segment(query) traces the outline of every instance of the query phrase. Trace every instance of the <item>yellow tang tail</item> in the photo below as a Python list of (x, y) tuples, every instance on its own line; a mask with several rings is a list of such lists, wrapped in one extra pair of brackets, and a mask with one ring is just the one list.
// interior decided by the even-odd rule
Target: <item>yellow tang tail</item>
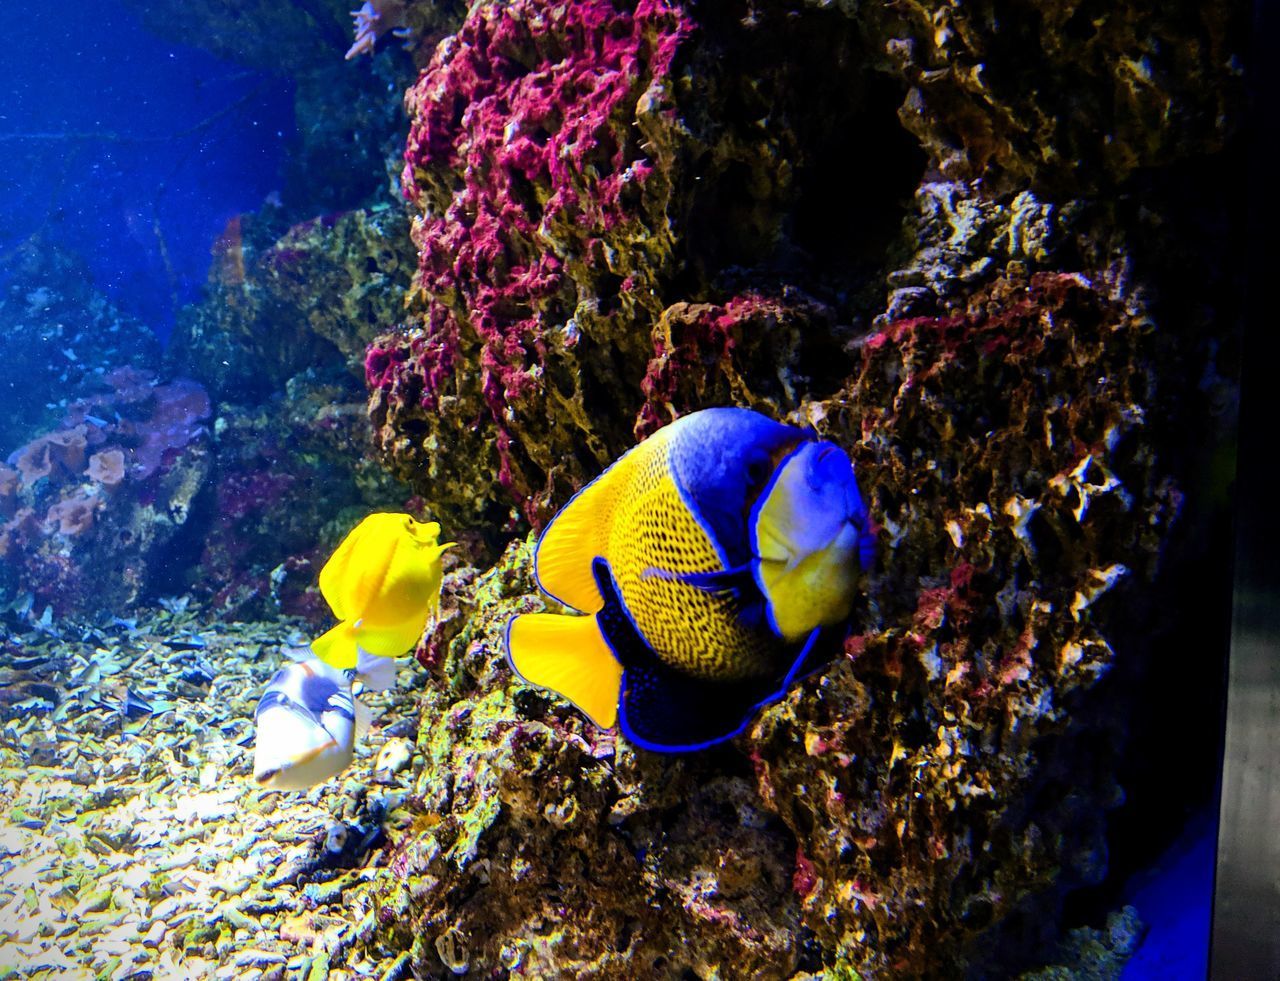
[(549, 689), (565, 697), (602, 729), (610, 729), (616, 724), (623, 667), (614, 656), (600, 630), (596, 616), (574, 616), (550, 614), (527, 614), (514, 617), (507, 627), (508, 656), (513, 668), (522, 679), (533, 685)]
[(346, 670), (356, 667), (358, 656), (357, 642), (354, 628), (348, 621), (343, 621), (311, 642), (311, 651), (323, 662), (340, 670)]

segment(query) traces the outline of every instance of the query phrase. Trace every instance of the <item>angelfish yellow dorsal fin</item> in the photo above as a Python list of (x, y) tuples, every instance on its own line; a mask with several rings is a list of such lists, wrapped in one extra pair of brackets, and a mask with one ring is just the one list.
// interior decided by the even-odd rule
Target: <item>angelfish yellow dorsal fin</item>
[(616, 724), (622, 669), (602, 635), (595, 616), (575, 616), (548, 614), (527, 614), (514, 617), (508, 626), (507, 635), (508, 654), (513, 668), (521, 678), (533, 685), (551, 690), (565, 697), (602, 729), (610, 729)]
[(553, 519), (540, 537), (535, 554), (535, 570), (540, 587), (559, 602), (585, 613), (594, 613), (601, 609), (604, 601), (593, 576), (593, 560), (598, 557), (606, 558), (607, 543), (619, 497), (630, 486), (630, 476), (641, 455), (657, 451), (657, 436), (627, 452), (594, 480), (582, 488)]

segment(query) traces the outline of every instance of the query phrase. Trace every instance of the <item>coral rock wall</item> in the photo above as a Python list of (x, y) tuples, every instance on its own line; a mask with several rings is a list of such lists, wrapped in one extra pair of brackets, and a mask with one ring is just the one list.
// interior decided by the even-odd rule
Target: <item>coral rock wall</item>
[(836, 5), (858, 24), (881, 66), (910, 85), (899, 114), (904, 126), (917, 136), (943, 174), (953, 178), (993, 177), (1005, 183), (1032, 179), (1063, 191), (1094, 191), (1114, 185), (1138, 168), (1164, 165), (1192, 154), (1217, 150), (1234, 124), (1241, 89), (1240, 8), (1222, 0), (1206, 4), (1100, 3), (1077, 0), (953, 3), (910, 0), (903, 4), (874, 5), (838, 0)]
[(924, 975), (1012, 910), (1030, 891), (1098, 881), (1107, 866), (1100, 809), (1120, 799), (1109, 775), (1114, 749), (1063, 762), (1053, 738), (1085, 723), (1085, 695), (1110, 670), (1116, 655), (1105, 630), (1113, 589), (1131, 580), (1150, 583), (1181, 496), (1154, 464), (1147, 414), (1158, 411), (1155, 325), (1108, 298), (1106, 284), (1075, 275), (1039, 274), (1029, 281), (1004, 279), (972, 298), (966, 315), (896, 321), (866, 337), (862, 370), (846, 391), (810, 410), (831, 433), (857, 432), (856, 463), (873, 488), (871, 511), (881, 523), (882, 554), (868, 598), (875, 626), (849, 638), (844, 662), (767, 714), (752, 739), (760, 793), (795, 832), (806, 863), (804, 920), (827, 951), (861, 971)]
[[(387, 462), (439, 512), (465, 525), (503, 526), (509, 510), (537, 525), (576, 487), (652, 427), (696, 406), (703, 378), (740, 354), (764, 360), (774, 342), (788, 350), (775, 387), (790, 408), (811, 384), (795, 365), (803, 359), (834, 387), (853, 364), (838, 351), (851, 329), (802, 292), (830, 263), (826, 241), (845, 237), (845, 229), (806, 239), (818, 202), (791, 214), (862, 108), (860, 68), (849, 60), (853, 30), (835, 14), (808, 21), (773, 12), (766, 27), (734, 18), (697, 24), (685, 7), (655, 3), (476, 3), (456, 36), (443, 42), (406, 99), (413, 123), (406, 152), (405, 190), (419, 211), (412, 233), (421, 258), (406, 322), (373, 344), (368, 365), (372, 418)], [(829, 95), (822, 83), (838, 82), (849, 94), (830, 114), (814, 119), (813, 102)], [(813, 71), (813, 62), (777, 59), (780, 38), (832, 66), (829, 74)], [(726, 312), (689, 314), (690, 301), (718, 301)], [(802, 243), (821, 249), (810, 271), (796, 270), (804, 257)], [(456, 448), (448, 476), (438, 462), (442, 446)], [(860, 216), (877, 232), (878, 199)], [(812, 339), (818, 351), (800, 351)]]
[(476, 2), (406, 96), (412, 120), (404, 178), (420, 260), (405, 313), (369, 346), (363, 368), (382, 457), (445, 520), (494, 544), (543, 521), (620, 452), (676, 415), (710, 404), (744, 404), (809, 425), (850, 450), (871, 503), (879, 551), (844, 654), (770, 708), (736, 745), (683, 759), (647, 755), (595, 730), (563, 701), (513, 682), (502, 661), (502, 629), (511, 613), (539, 608), (527, 544), (516, 543), (489, 573), (460, 569), (446, 582), (446, 620), (419, 655), (434, 673), (421, 705), (418, 790), (383, 859), (395, 873), (374, 886), (376, 914), (359, 942), (410, 949), (417, 970), (578, 976), (773, 977), (825, 970), (881, 977), (952, 976), (1025, 964), (1056, 935), (1063, 894), (1107, 874), (1106, 814), (1124, 797), (1116, 778), (1133, 690), (1103, 681), (1151, 663), (1165, 564), (1185, 562), (1174, 523), (1205, 519), (1184, 497), (1186, 481), (1231, 414), (1210, 412), (1210, 390), (1229, 393), (1214, 364), (1231, 343), (1229, 258), (1203, 260), (1195, 283), (1183, 276), (1188, 254), (1230, 241), (1221, 224), (1204, 235), (1175, 217), (1197, 187), (1196, 157), (1221, 179), (1237, 101), (1239, 24), (1225, 5), (965, 5), (566, 3)]

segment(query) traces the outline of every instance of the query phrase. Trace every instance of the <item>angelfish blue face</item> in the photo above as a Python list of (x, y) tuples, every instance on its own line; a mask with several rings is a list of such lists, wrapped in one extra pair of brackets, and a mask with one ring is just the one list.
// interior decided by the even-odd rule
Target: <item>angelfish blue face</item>
[(833, 545), (841, 549), (854, 548), (863, 569), (870, 563), (872, 542), (867, 529), (867, 515), (848, 454), (836, 444), (826, 441), (805, 442), (781, 463), (753, 510), (752, 534), (757, 556), (784, 558), (770, 552), (769, 534), (761, 535), (760, 521), (764, 516), (778, 532), (784, 528), (787, 559), (819, 553)]

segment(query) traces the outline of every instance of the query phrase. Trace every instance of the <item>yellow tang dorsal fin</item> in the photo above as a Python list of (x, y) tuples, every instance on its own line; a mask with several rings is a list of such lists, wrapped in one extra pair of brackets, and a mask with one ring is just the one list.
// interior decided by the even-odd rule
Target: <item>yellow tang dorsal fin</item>
[(607, 546), (617, 504), (633, 483), (635, 468), (646, 463), (653, 453), (662, 452), (665, 441), (661, 432), (628, 451), (594, 480), (582, 488), (552, 520), (539, 539), (535, 554), (535, 571), (540, 587), (559, 602), (585, 613), (600, 611), (604, 602), (593, 576), (593, 560), (598, 557), (608, 559)]
[(547, 614), (527, 614), (514, 617), (508, 626), (507, 635), (508, 654), (512, 667), (521, 678), (530, 684), (554, 691), (567, 699), (602, 729), (609, 729), (616, 725), (622, 668), (601, 633), (596, 617)]

